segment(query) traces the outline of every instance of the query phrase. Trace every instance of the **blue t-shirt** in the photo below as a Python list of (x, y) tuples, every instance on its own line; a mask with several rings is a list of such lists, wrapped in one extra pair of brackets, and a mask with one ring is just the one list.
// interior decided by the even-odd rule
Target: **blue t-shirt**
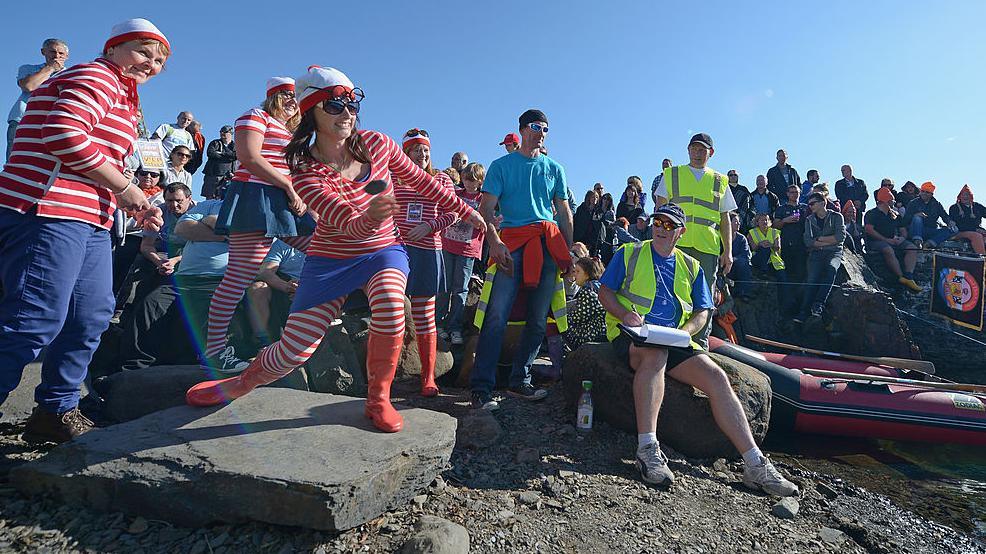
[(275, 263), (279, 265), (277, 271), (285, 274), (294, 279), (299, 279), (306, 257), (304, 253), (279, 240), (275, 240), (273, 245), (267, 256), (264, 260), (264, 263)]
[[(32, 92), (26, 92), (22, 90), (21, 93), (9, 112), (7, 120), (8, 122), (21, 120), (26, 110), (26, 104)], [(44, 64), (28, 64), (19, 66), (16, 81), (19, 81), (40, 71), (44, 66)]]
[[(667, 327), (677, 328), (682, 311), (680, 303), (674, 294), (674, 277), (676, 262), (674, 254), (666, 258), (660, 256), (657, 252), (653, 252), (653, 262), (657, 285), (655, 297), (651, 310), (644, 318), (645, 322)], [(626, 265), (623, 255), (618, 253), (610, 262), (600, 280), (602, 284), (613, 291), (619, 291), (626, 278)], [(692, 285), (692, 297), (693, 313), (705, 309), (712, 309), (714, 305), (711, 293), (701, 267)]]
[(539, 155), (534, 158), (529, 158), (516, 151), (499, 158), (491, 163), (483, 184), (483, 192), (496, 196), (499, 200), (500, 212), (504, 218), (501, 228), (514, 228), (542, 221), (553, 222), (552, 203), (554, 198), (567, 199), (568, 195), (564, 170), (561, 165), (545, 155)]
[[(215, 276), (222, 277), (225, 272), (228, 261), (228, 243), (224, 241), (188, 241), (185, 246), (175, 274), (181, 276)], [(222, 204), (222, 200), (206, 200), (197, 204), (189, 209), (178, 221), (200, 221), (208, 215), (218, 215)]]

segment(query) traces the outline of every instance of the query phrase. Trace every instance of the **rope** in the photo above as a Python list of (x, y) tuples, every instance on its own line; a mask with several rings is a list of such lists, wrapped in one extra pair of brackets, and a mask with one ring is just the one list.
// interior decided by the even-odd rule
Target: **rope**
[(904, 314), (945, 331), (947, 331), (956, 335), (983, 346), (986, 346), (986, 342), (984, 342), (949, 328), (936, 321), (926, 319), (901, 309), (894, 306), (897, 312)]

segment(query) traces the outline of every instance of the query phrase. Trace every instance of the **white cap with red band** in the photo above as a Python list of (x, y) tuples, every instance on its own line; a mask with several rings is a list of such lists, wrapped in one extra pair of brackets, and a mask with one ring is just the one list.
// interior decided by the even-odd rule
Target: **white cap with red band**
[(402, 140), (402, 148), (406, 148), (410, 145), (419, 144), (424, 144), (430, 147), (430, 138), (418, 129), (412, 129), (405, 134)]
[(313, 65), (309, 67), (307, 72), (296, 79), (296, 95), (301, 113), (305, 112), (324, 100), (329, 99), (333, 94), (333, 89), (340, 86), (347, 92), (352, 91), (355, 87), (348, 77), (339, 70), (332, 68), (325, 68)]
[(295, 91), (295, 83), (294, 79), (287, 77), (273, 77), (268, 79), (266, 85), (266, 96), (269, 97), (278, 92), (283, 91)]
[(164, 34), (152, 23), (146, 19), (138, 18), (125, 21), (114, 26), (111, 30), (110, 36), (104, 45), (104, 52), (111, 47), (134, 40), (149, 39), (158, 41), (162, 43), (171, 51), (171, 46)]

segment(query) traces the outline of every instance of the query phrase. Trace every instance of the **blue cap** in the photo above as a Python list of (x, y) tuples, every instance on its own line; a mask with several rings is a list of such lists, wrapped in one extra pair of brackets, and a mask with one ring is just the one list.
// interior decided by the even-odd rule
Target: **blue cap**
[(660, 215), (667, 217), (680, 226), (685, 226), (686, 217), (684, 212), (677, 204), (671, 203), (666, 203), (658, 208), (654, 213), (653, 217)]

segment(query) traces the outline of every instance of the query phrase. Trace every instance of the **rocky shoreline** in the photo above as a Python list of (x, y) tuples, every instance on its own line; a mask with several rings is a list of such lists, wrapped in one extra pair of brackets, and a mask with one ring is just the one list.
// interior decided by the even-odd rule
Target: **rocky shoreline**
[(446, 412), (459, 419), (458, 441), (449, 465), (440, 477), (405, 506), (338, 535), (301, 529), (254, 524), (186, 528), (118, 513), (96, 513), (43, 496), (27, 498), (9, 486), (8, 474), (13, 465), (45, 455), (19, 440), (20, 423), (0, 426), (0, 450), (4, 458), (0, 473), (0, 552), (189, 552), (194, 554), (243, 552), (361, 552), (423, 551), (422, 545), (462, 548), (464, 536), (456, 523), (467, 530), (473, 552), (922, 552), (986, 552), (986, 545), (967, 535), (918, 516), (888, 498), (797, 464), (778, 464), (804, 491), (795, 504), (747, 491), (740, 481), (741, 465), (723, 460), (688, 460), (668, 450), (678, 480), (669, 492), (639, 482), (631, 460), (636, 438), (600, 422), (590, 434), (576, 433), (559, 385), (545, 402), (530, 404), (508, 398), (496, 415), (471, 413), (465, 391), (455, 390), (434, 400), (417, 397), (409, 383), (394, 391), (410, 405)]

